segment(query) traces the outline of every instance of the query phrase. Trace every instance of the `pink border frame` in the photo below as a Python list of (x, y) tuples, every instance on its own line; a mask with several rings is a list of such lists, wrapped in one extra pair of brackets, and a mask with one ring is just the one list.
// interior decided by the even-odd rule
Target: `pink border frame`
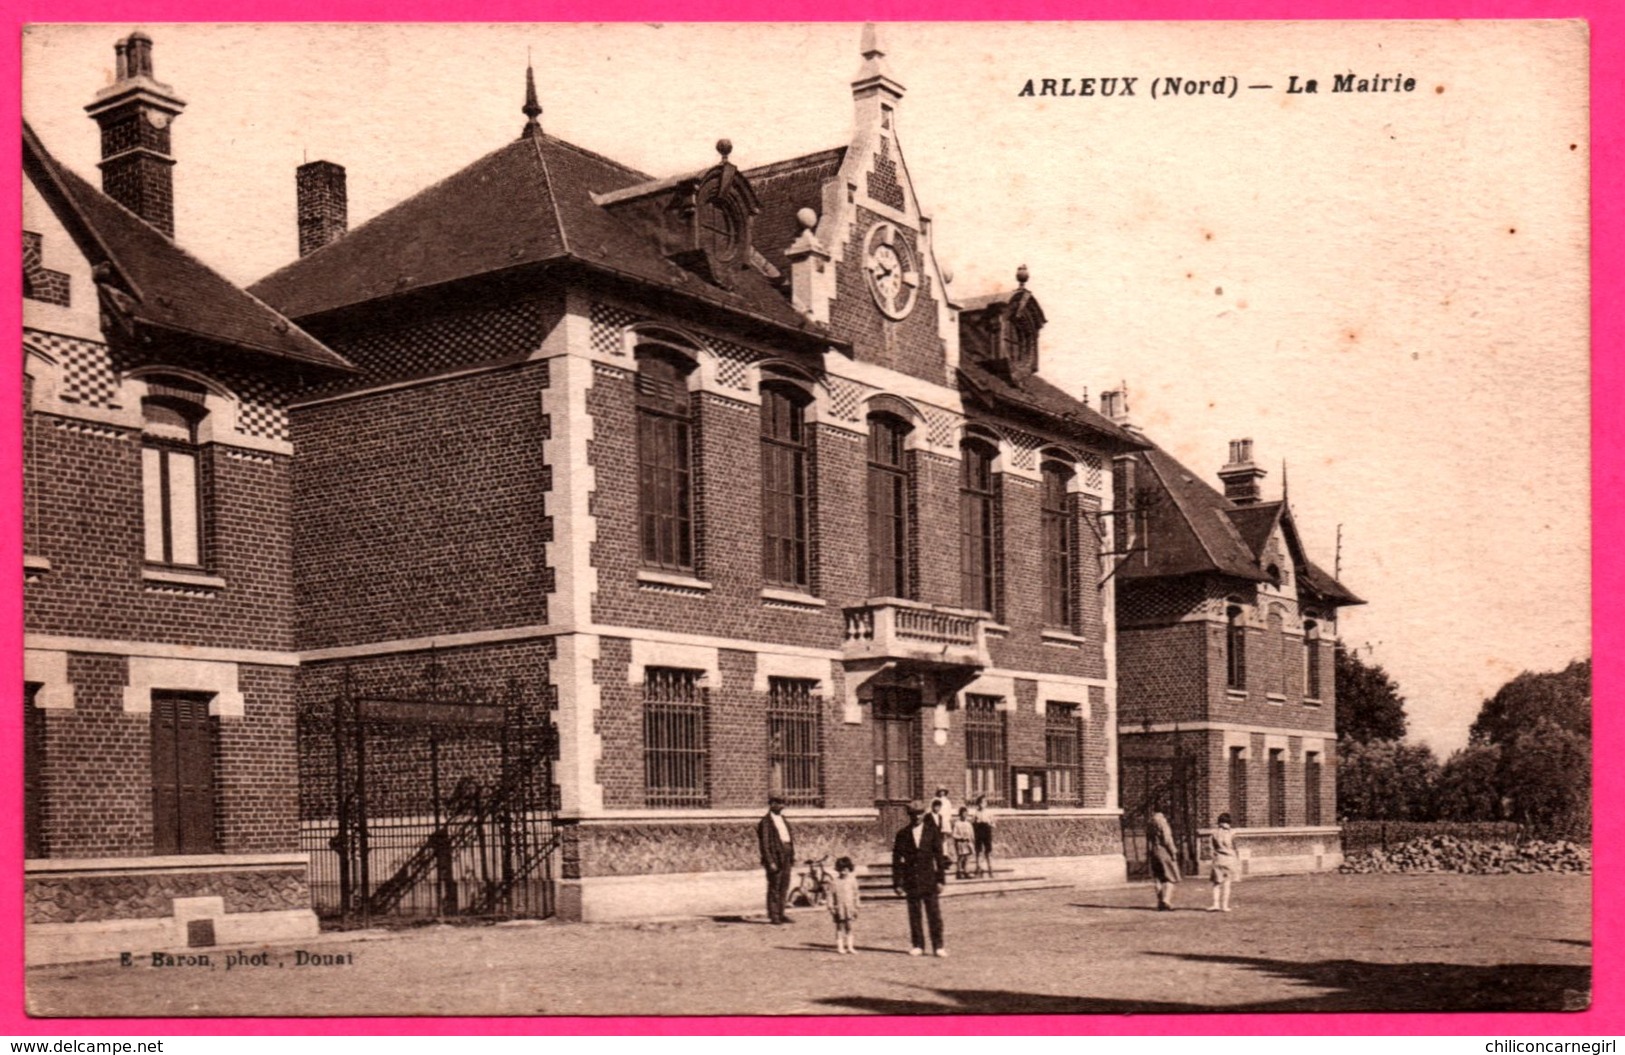
[[(1619, 124), (1625, 89), (1625, 7), (1603, 0), (1273, 0), (1023, 0), (995, 5), (985, 0), (789, 0), (775, 6), (778, 21), (1030, 20), (1373, 19), (1587, 18), (1591, 25), (1593, 290), (1618, 289), (1625, 257), (1625, 194), (1608, 192), (1625, 180)], [(0, 1032), (19, 1035), (278, 1035), (313, 1033), (351, 1035), (707, 1034), (838, 1035), (923, 1032), (927, 1021), (912, 1017), (756, 1018), (607, 1018), (28, 1019), (23, 1008), (20, 788), (14, 783), (0, 794), (0, 905)], [(1619, 941), (1625, 941), (1620, 899), (1594, 886), (1594, 1004), (1587, 1012), (1524, 1014), (1291, 1014), (1250, 1016), (1243, 1026), (1233, 1015), (1137, 1016), (972, 1016), (928, 1020), (933, 1034), (1114, 1035), (1196, 1035), (1244, 1032), (1261, 1035), (1372, 1034), (1522, 1036), (1538, 1035), (1603, 1036), (1625, 1033)], [(8, 14), (8, 33), (0, 42), (0, 70), (20, 88), (20, 29), (26, 22), (138, 22), (309, 20), (317, 10), (324, 21), (454, 21), (468, 9), (445, 0), (329, 0), (319, 7), (287, 0), (26, 0)], [(651, 20), (761, 21), (761, 8), (744, 0), (574, 0), (544, 6), (522, 0), (485, 0), (479, 21)], [(1615, 711), (1625, 659), (1625, 632), (1599, 598), (1616, 599), (1625, 585), (1625, 557), (1605, 546), (1593, 548), (1593, 603), (1596, 698), (1595, 757), (1608, 758), (1625, 745), (1620, 715)], [(1593, 538), (1606, 539), (1625, 527), (1625, 414), (1593, 414)], [(1606, 408), (1625, 395), (1625, 303), (1617, 296), (1593, 296), (1593, 406)], [(1595, 876), (1618, 877), (1622, 817), (1609, 808), (1625, 804), (1625, 768), (1595, 768)], [(21, 508), (19, 377), (0, 374), (0, 479), (9, 479), (16, 510)], [(0, 94), (0, 124), (13, 132), (0, 140), (0, 167), (14, 231), (20, 229), (20, 113), (17, 91)], [(21, 685), (21, 578), (0, 601), (0, 624), (10, 645), (0, 650), (0, 685)], [(0, 332), (20, 333), (20, 247), (14, 242), (5, 249), (10, 265), (0, 269)], [(14, 708), (0, 710), (0, 771), (21, 771), (21, 723)], [(0, 551), (20, 566), (21, 517), (0, 517)]]

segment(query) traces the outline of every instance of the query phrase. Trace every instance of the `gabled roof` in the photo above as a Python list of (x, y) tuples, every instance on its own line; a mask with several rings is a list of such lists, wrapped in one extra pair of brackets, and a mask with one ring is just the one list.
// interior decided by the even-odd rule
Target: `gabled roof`
[(806, 320), (764, 276), (744, 266), (730, 276), (732, 289), (719, 288), (661, 255), (657, 247), (594, 200), (594, 194), (605, 195), (654, 182), (650, 176), (551, 136), (539, 135), (513, 141), (379, 215), (335, 241), (283, 267), (252, 286), (250, 290), (295, 318), (306, 318), (390, 296), (529, 265), (569, 261), (690, 297), (780, 328), (822, 334), (822, 328)]
[(93, 265), (106, 265), (126, 296), (122, 302), (136, 323), (282, 359), (343, 371), (353, 370), (349, 363), (261, 301), (242, 290), (179, 247), (164, 234), (57, 162), (25, 121), (23, 132), (24, 168)]
[(1075, 399), (1036, 375), (1031, 375), (1016, 381), (1008, 380), (986, 369), (972, 360), (963, 358), (958, 371), (961, 391), (990, 410), (1012, 413), (1018, 417), (1035, 418), (1044, 426), (1068, 436), (1105, 444), (1112, 450), (1137, 450), (1146, 446), (1145, 442), (1080, 401)]
[(1149, 549), (1125, 561), (1118, 576), (1130, 580), (1198, 574), (1217, 574), (1253, 582), (1268, 581), (1261, 559), (1269, 539), (1279, 525), (1298, 570), (1299, 588), (1337, 606), (1365, 603), (1308, 559), (1285, 501), (1241, 505), (1232, 502), (1160, 448), (1153, 446), (1134, 455), (1140, 466), (1137, 491), (1151, 485), (1165, 497), (1153, 501), (1146, 514)]

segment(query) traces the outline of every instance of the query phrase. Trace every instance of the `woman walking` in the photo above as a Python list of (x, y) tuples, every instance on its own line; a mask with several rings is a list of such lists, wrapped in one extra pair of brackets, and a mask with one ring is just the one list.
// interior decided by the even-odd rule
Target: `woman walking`
[(1173, 911), (1172, 898), (1174, 887), (1181, 879), (1177, 856), (1177, 850), (1170, 825), (1163, 813), (1156, 811), (1150, 817), (1146, 833), (1147, 855), (1151, 876), (1157, 893), (1157, 911)]

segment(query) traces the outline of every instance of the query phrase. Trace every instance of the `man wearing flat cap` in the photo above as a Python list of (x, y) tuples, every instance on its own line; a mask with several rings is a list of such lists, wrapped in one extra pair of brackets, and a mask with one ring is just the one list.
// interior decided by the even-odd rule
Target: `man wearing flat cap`
[(793, 840), (788, 823), (782, 814), (784, 800), (777, 795), (769, 799), (769, 811), (759, 822), (757, 830), (761, 860), (766, 874), (766, 904), (770, 924), (785, 924), (790, 922), (785, 910), (795, 859)]
[(911, 939), (910, 955), (919, 956), (925, 953), (925, 937), (928, 929), (932, 949), (937, 957), (947, 957), (938, 898), (946, 879), (941, 832), (926, 816), (924, 804), (917, 800), (908, 805), (909, 823), (899, 830), (894, 841), (892, 864), (893, 888), (907, 900)]

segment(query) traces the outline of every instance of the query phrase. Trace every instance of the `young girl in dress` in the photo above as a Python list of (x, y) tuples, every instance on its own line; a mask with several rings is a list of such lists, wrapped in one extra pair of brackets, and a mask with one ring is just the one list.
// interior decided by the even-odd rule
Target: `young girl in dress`
[(837, 953), (855, 953), (852, 927), (857, 915), (860, 898), (854, 863), (849, 857), (841, 857), (836, 862), (836, 877), (831, 883), (827, 902), (836, 931)]
[(1212, 831), (1210, 838), (1212, 857), (1212, 879), (1213, 899), (1209, 911), (1230, 911), (1230, 897), (1231, 887), (1239, 870), (1239, 858), (1234, 845), (1231, 816), (1227, 812), (1220, 814), (1217, 820), (1217, 828)]

